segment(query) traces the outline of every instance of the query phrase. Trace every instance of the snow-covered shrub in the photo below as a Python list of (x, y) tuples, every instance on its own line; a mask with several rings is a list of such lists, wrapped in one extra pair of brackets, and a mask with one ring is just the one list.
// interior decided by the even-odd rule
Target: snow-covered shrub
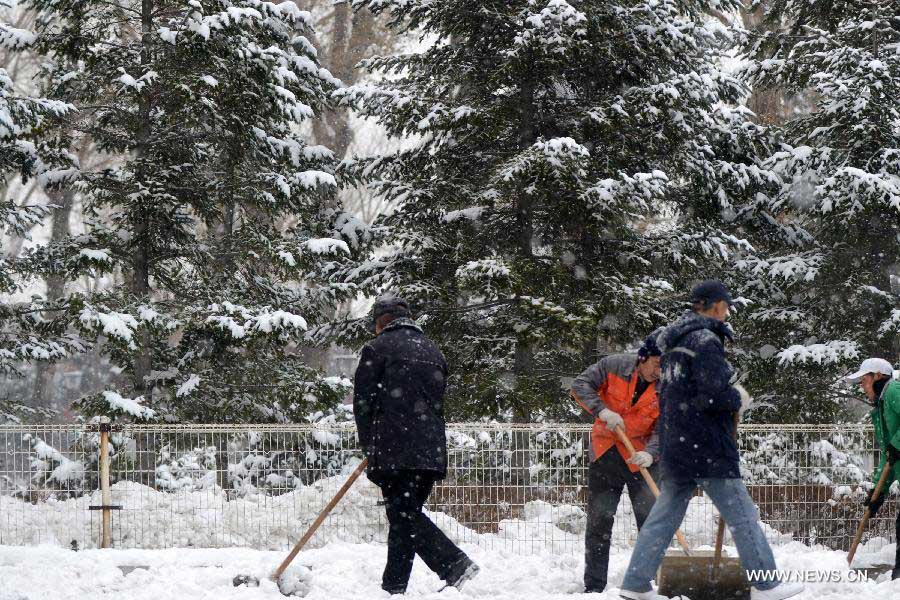
[(861, 500), (871, 475), (864, 467), (868, 432), (831, 430), (826, 432), (806, 431), (776, 432), (742, 432), (741, 437), (741, 469), (745, 482), (757, 496), (763, 520), (805, 542), (838, 546), (851, 535), (861, 515)]
[(155, 487), (159, 490), (167, 490), (172, 491), (205, 489), (212, 488), (216, 483), (216, 446), (196, 447), (185, 452), (177, 452), (170, 444), (166, 444), (158, 452), (155, 473)]
[(460, 481), (486, 483), (519, 482), (534, 486), (570, 485), (577, 482), (580, 476), (577, 468), (584, 460), (586, 438), (584, 434), (558, 431), (549, 428), (538, 431), (507, 430), (478, 432), (473, 435), (457, 431), (448, 431), (448, 446), (455, 477)]
[(30, 445), (29, 465), (31, 475), (27, 490), (23, 490), (27, 495), (28, 500), (35, 503), (45, 501), (50, 498), (62, 500), (83, 495), (85, 488), (85, 465), (80, 461), (71, 459), (37, 435), (25, 434), (21, 439)]
[[(52, 497), (58, 499), (79, 497), (100, 489), (100, 432), (93, 428), (85, 428), (54, 436), (51, 444), (46, 436), (34, 433), (22, 435), (21, 444), (27, 444), (30, 473), (28, 481), (7, 481), (5, 486), (14, 488), (17, 496), (39, 501)], [(134, 478), (135, 457), (133, 452), (134, 440), (125, 433), (113, 431), (109, 434), (108, 449), (110, 484)]]
[(797, 464), (792, 453), (788, 451), (789, 440), (787, 436), (777, 433), (766, 433), (764, 434), (744, 434), (745, 447), (741, 449), (741, 471), (745, 481), (748, 485), (794, 481), (797, 475)]
[(748, 485), (770, 484), (793, 485), (800, 484), (823, 485), (844, 484), (856, 484), (866, 481), (870, 475), (863, 469), (863, 457), (865, 453), (865, 440), (861, 437), (835, 431), (824, 434), (811, 432), (771, 433), (742, 433), (741, 463), (742, 473)]
[(335, 429), (327, 425), (329, 417), (324, 417), (322, 428), (314, 428), (310, 435), (296, 436), (289, 434), (252, 431), (235, 439), (232, 447), (239, 447), (238, 458), (227, 465), (229, 485), (239, 496), (263, 492), (275, 495), (289, 492), (325, 477), (331, 477), (341, 473), (345, 465), (360, 456), (351, 437), (355, 433), (350, 429)]

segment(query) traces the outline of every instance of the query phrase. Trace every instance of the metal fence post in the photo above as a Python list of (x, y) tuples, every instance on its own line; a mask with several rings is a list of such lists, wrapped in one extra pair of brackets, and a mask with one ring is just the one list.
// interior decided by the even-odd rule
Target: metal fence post
[(111, 518), (110, 471), (109, 466), (109, 435), (111, 430), (110, 419), (104, 416), (100, 418), (100, 479), (102, 510), (102, 525), (101, 548), (109, 548), (111, 540), (110, 528)]

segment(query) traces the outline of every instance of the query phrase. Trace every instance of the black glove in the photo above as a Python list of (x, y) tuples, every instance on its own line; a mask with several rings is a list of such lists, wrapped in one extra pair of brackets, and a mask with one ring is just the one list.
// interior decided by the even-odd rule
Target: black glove
[(866, 506), (869, 510), (870, 518), (874, 518), (880, 508), (884, 502), (885, 498), (885, 494), (883, 493), (879, 494), (878, 498), (872, 501), (872, 495), (874, 491), (874, 487), (868, 494), (864, 502), (864, 506)]
[(892, 444), (889, 444), (887, 450), (887, 462), (892, 466), (897, 464), (900, 459), (900, 450)]

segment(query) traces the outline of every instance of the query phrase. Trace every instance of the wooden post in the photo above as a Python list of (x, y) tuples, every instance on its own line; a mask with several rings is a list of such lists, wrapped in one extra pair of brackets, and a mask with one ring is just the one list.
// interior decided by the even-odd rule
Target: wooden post
[(100, 422), (100, 481), (102, 504), (102, 523), (101, 548), (109, 548), (111, 543), (111, 534), (110, 530), (111, 516), (111, 508), (109, 458), (109, 436), (111, 428), (109, 417), (101, 417)]

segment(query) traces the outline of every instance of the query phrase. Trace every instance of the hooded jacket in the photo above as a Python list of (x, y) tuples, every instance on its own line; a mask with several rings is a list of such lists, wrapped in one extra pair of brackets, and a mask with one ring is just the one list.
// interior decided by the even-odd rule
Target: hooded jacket
[(354, 414), (361, 446), (369, 461), (369, 473), (404, 470), (420, 470), (436, 472), (442, 477), (446, 475), (447, 455), (443, 400), (448, 372), (445, 358), (437, 347), (410, 318), (400, 318), (389, 323), (374, 340), (364, 346), (354, 378)]
[(725, 323), (689, 311), (659, 334), (658, 344), (663, 354), (661, 362), (661, 377), (659, 382), (661, 466), (663, 476), (681, 481), (708, 478), (740, 478), (739, 456), (734, 436), (734, 413), (741, 407), (740, 394), (730, 383), (735, 371), (725, 358), (724, 341), (732, 338), (731, 330)]

